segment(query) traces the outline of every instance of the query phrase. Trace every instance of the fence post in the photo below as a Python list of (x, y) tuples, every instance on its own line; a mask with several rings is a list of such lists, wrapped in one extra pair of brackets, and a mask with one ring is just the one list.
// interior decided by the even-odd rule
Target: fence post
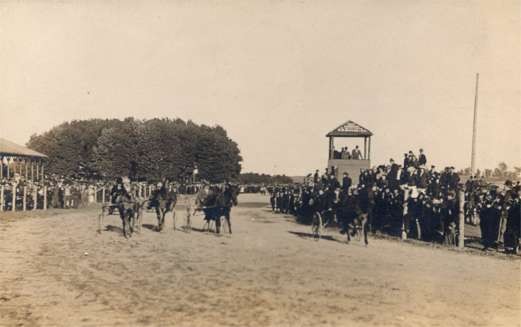
[(47, 186), (44, 186), (43, 191), (43, 210), (47, 210)]
[(0, 211), (1, 213), (4, 209), (4, 185), (0, 185)]
[(14, 184), (12, 188), (12, 212), (15, 212), (16, 208), (16, 204), (17, 190), (17, 184)]
[(23, 211), (26, 211), (27, 197), (27, 188), (25, 185), (23, 188)]
[(403, 205), (403, 209), (402, 214), (403, 215), (402, 220), (402, 225), (401, 238), (402, 240), (406, 240), (408, 236), (408, 232), (406, 229), (405, 223), (406, 215), (408, 215), (408, 203), (409, 193), (409, 189), (406, 189), (404, 193)]
[(33, 186), (33, 209), (31, 210), (35, 210), (37, 209), (37, 205), (38, 195), (37, 186)]
[(464, 235), (465, 235), (464, 231), (465, 225), (464, 204), (465, 198), (463, 189), (460, 189), (458, 193), (459, 201), (459, 229), (458, 246), (459, 250), (464, 248)]

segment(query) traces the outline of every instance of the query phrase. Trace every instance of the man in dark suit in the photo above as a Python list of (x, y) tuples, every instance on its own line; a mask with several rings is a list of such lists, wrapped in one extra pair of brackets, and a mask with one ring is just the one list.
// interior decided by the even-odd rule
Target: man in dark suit
[(340, 185), (338, 181), (334, 175), (330, 175), (330, 178), (328, 184), (329, 188), (334, 191), (335, 190), (338, 188), (340, 188)]
[(342, 188), (343, 190), (347, 190), (351, 187), (352, 183), (352, 181), (347, 172), (346, 171), (343, 175), (342, 184)]
[(313, 181), (315, 184), (319, 184), (318, 183), (320, 180), (320, 176), (318, 168), (315, 172), (315, 173), (313, 177)]
[(417, 168), (418, 166), (418, 161), (416, 157), (412, 151), (409, 151), (408, 154), (408, 166), (407, 168), (411, 166)]
[(398, 176), (400, 169), (399, 165), (396, 164), (393, 159), (390, 159), (390, 165), (388, 177), (388, 182), (391, 189), (392, 190), (397, 189), (401, 178), (401, 176)]
[(404, 169), (407, 169), (408, 168), (410, 163), (408, 154), (406, 153), (404, 153), (403, 166)]
[(419, 166), (425, 166), (427, 162), (427, 159), (424, 153), (423, 154), (423, 149), (419, 149), (419, 155), (418, 162)]
[(458, 174), (454, 171), (454, 167), (450, 167), (449, 174), (449, 186), (451, 190), (456, 190), (458, 187), (460, 180), (460, 178)]

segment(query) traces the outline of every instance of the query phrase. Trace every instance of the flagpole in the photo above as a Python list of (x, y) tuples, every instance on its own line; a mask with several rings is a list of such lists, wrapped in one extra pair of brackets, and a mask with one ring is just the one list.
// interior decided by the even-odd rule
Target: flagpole
[(477, 127), (477, 119), (478, 97), (479, 75), (479, 73), (476, 73), (475, 95), (474, 108), (473, 128), (472, 143), (471, 164), (471, 175), (475, 175), (476, 153), (476, 149)]

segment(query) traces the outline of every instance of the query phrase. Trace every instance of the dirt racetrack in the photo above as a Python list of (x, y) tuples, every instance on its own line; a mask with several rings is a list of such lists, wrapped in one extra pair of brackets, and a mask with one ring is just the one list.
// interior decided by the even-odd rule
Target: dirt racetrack
[[(26, 218), (5, 214), (0, 217), (0, 325), (15, 326), (349, 326), (520, 326), (521, 267), (519, 258), (490, 257), (380, 239), (370, 239), (369, 248), (357, 242), (346, 245), (338, 234), (332, 233), (332, 240), (313, 241), (308, 235), (310, 227), (295, 224), (292, 218), (273, 214), (267, 209), (267, 198), (257, 195), (240, 195), (240, 206), (232, 210), (233, 237), (217, 236), (195, 230), (190, 233), (172, 230), (172, 220), (167, 220), (166, 230), (160, 234), (149, 228), (156, 222), (153, 213), (146, 213), (143, 231), (129, 240), (122, 238), (119, 217), (111, 216), (105, 220), (108, 230), (98, 236), (96, 229), (97, 208), (41, 212)], [(201, 215), (194, 217), (193, 227), (202, 228)], [(179, 207), (178, 218), (185, 212)]]

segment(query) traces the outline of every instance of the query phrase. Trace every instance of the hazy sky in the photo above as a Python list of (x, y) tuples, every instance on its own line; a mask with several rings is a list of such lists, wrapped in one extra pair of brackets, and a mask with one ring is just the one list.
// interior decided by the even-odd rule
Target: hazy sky
[(95, 1), (0, 1), (0, 136), (24, 144), (31, 134), (42, 132), (66, 120), (133, 116), (139, 118), (176, 117), (210, 125), (221, 124), (239, 145), (244, 158), (243, 170), (298, 175), (326, 166), (328, 142), (324, 135), (345, 120), (353, 120), (373, 131), (373, 164), (382, 163), (392, 157), (400, 159), (405, 151), (423, 147), (432, 163), (439, 165), (470, 166), (470, 156), (475, 73), (480, 71), (478, 154), (478, 167), (495, 167), (499, 161), (521, 166), (521, 1), (431, 1)]

